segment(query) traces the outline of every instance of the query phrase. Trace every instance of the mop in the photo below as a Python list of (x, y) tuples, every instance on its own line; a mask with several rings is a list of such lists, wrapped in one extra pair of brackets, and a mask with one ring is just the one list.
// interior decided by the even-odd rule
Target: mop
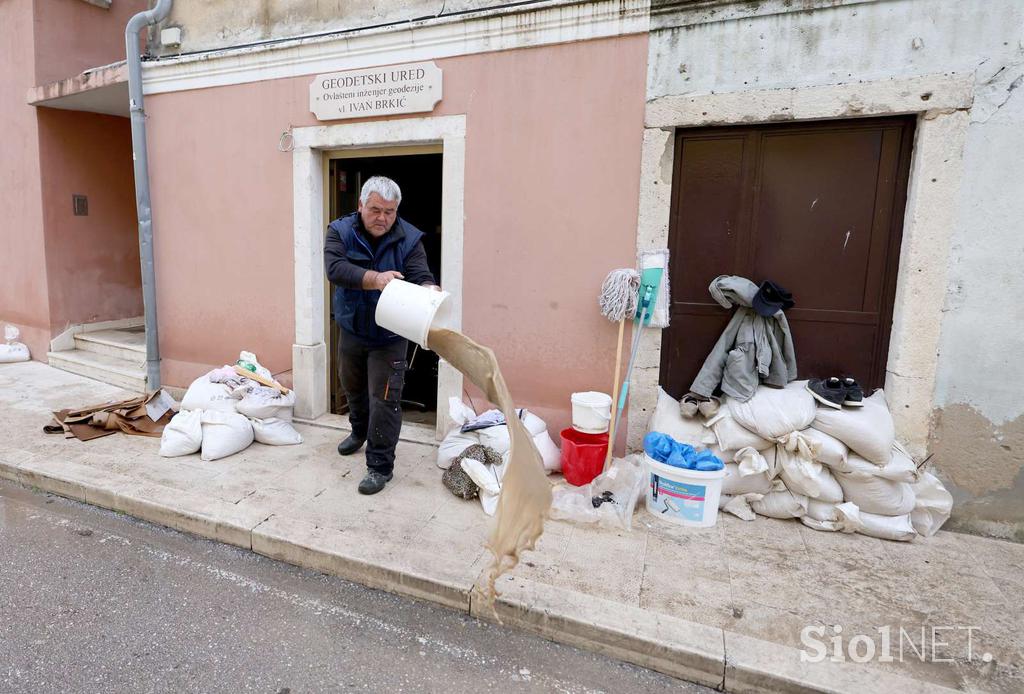
[[(618, 395), (625, 319), (636, 311), (637, 297), (640, 280), (639, 274), (631, 268), (614, 270), (607, 276), (602, 286), (599, 302), (601, 313), (610, 320), (619, 324), (612, 399), (613, 407)], [(609, 443), (603, 468), (606, 471), (613, 455), (616, 429), (613, 423), (609, 431)]]
[(640, 281), (637, 297), (635, 332), (631, 353), (611, 432), (618, 429), (628, 396), (632, 371), (634, 367), (644, 327), (648, 325), (655, 327), (668, 327), (668, 298), (669, 292), (667, 271), (669, 254), (667, 249), (651, 250), (639, 253)]

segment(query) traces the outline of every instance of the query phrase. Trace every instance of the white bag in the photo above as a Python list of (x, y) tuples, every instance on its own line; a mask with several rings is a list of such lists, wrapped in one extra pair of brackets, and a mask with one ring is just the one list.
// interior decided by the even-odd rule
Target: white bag
[(843, 491), (845, 500), (854, 502), (862, 512), (890, 516), (897, 516), (908, 514), (914, 509), (915, 495), (911, 485), (903, 482), (898, 482), (875, 476), (859, 476), (848, 473), (836, 473), (835, 477)]
[(698, 448), (706, 445), (710, 432), (698, 417), (691, 418), (682, 416), (680, 412), (680, 403), (669, 395), (659, 385), (658, 390), (658, 400), (647, 431), (666, 434), (677, 441)]
[(844, 474), (851, 479), (867, 479), (873, 477), (877, 477), (896, 482), (905, 482), (912, 485), (920, 480), (920, 474), (916, 465), (907, 452), (898, 444), (894, 444), (890, 460), (884, 467), (874, 464), (856, 454), (852, 453), (848, 456), (847, 470)]
[(809, 500), (807, 514), (799, 519), (807, 526), (820, 531), (851, 533), (857, 532), (862, 526), (859, 508), (851, 502), (836, 504), (826, 503), (821, 501)]
[(7, 324), (4, 330), (6, 344), (0, 344), (0, 363), (11, 363), (28, 361), (30, 358), (29, 348), (25, 345), (17, 340), (20, 336), (20, 331), (17, 327)]
[(255, 441), (267, 445), (294, 445), (303, 443), (302, 435), (295, 429), (290, 421), (276, 418), (269, 418), (263, 419), (249, 418), (254, 434)]
[[(754, 475), (764, 473), (767, 479), (770, 480), (777, 476), (777, 446), (773, 446), (762, 451), (758, 451), (750, 447), (737, 450), (733, 455), (732, 460), (738, 464), (740, 476)], [(723, 461), (727, 460), (720, 451), (716, 451), (712, 448), (713, 452)]]
[(231, 388), (224, 384), (211, 382), (207, 374), (194, 380), (186, 392), (181, 402), (180, 409), (189, 410), (218, 411), (228, 413), (237, 413), (237, 401), (232, 395)]
[(463, 434), (460, 429), (465, 423), (476, 416), (474, 410), (457, 398), (452, 396), (449, 400), (449, 415), (455, 425), (445, 437), (438, 447), (437, 464), (441, 469), (448, 469), (455, 458), (472, 445), (481, 443), (478, 430)]
[(835, 471), (850, 471), (847, 462), (849, 451), (848, 447), (833, 436), (810, 427), (800, 432), (810, 447), (816, 450), (814, 459), (831, 468)]
[(234, 454), (247, 448), (254, 441), (254, 432), (253, 427), (248, 418), (235, 412), (226, 412), (214, 410), (208, 410), (201, 413), (202, 434), (201, 458), (205, 461), (217, 460)]
[(292, 421), (296, 395), (294, 390), (290, 390), (287, 394), (282, 394), (278, 390), (250, 382), (234, 390), (233, 395), (240, 398), (236, 405), (237, 412), (253, 419), (274, 419), (288, 422)]
[(733, 417), (740, 425), (766, 439), (775, 440), (787, 434), (807, 428), (815, 418), (817, 408), (814, 398), (806, 388), (806, 381), (791, 382), (784, 388), (774, 388), (766, 386), (758, 386), (753, 397), (745, 403), (732, 398), (727, 398), (728, 406)]
[[(589, 484), (577, 487), (570, 485), (556, 485), (552, 491), (552, 504), (550, 513), (551, 519), (588, 523), (597, 523), (602, 527), (631, 530), (634, 511), (638, 498), (642, 496), (644, 485), (648, 478), (639, 455), (632, 455), (622, 459), (614, 458), (607, 471), (598, 476)], [(605, 492), (611, 492), (613, 501), (595, 507), (591, 500)]]
[(459, 462), (463, 469), (479, 488), (478, 497), (485, 513), (489, 516), (493, 516), (496, 512), (501, 488), (501, 481), (507, 459), (503, 459), (502, 465), (488, 465), (471, 458), (464, 458)]
[(779, 462), (780, 474), (788, 489), (798, 494), (829, 503), (841, 503), (844, 498), (843, 490), (828, 469), (820, 463), (790, 452), (780, 445), (777, 449), (777, 458)]
[(744, 448), (753, 448), (759, 451), (763, 451), (774, 446), (773, 442), (765, 439), (744, 427), (735, 420), (728, 409), (723, 406), (717, 415), (707, 421), (707, 427), (714, 433), (711, 442), (715, 444), (723, 451), (737, 451)]
[(720, 495), (719, 510), (730, 513), (743, 520), (748, 521), (752, 521), (756, 519), (756, 515), (750, 505), (753, 501), (757, 501), (762, 499), (764, 495), (757, 493), (749, 493), (733, 496), (724, 494)]
[(159, 453), (162, 457), (174, 457), (191, 454), (200, 450), (202, 439), (201, 410), (188, 411), (182, 410), (175, 414), (165, 427), (161, 436), (161, 443)]
[(886, 465), (891, 457), (891, 451), (895, 438), (894, 423), (882, 390), (878, 390), (870, 397), (865, 399), (863, 407), (835, 409), (827, 407), (820, 407), (814, 420), (813, 427), (840, 440), (853, 451), (870, 462), (880, 465)]
[(860, 513), (862, 526), (858, 531), (859, 533), (882, 539), (897, 541), (913, 541), (917, 536), (909, 514), (894, 516), (880, 515), (862, 512)]
[(533, 441), (541, 457), (546, 473), (561, 472), (561, 454), (559, 450), (545, 427), (545, 430), (533, 436)]
[(750, 505), (757, 514), (780, 519), (798, 518), (806, 514), (808, 505), (808, 498), (788, 490), (770, 492), (759, 500), (752, 501)]
[(953, 498), (938, 478), (931, 473), (925, 472), (919, 482), (912, 486), (916, 495), (915, 507), (911, 514), (911, 521), (914, 528), (919, 534), (925, 537), (932, 537), (950, 517), (953, 505)]
[(722, 481), (721, 494), (733, 496), (751, 493), (766, 494), (772, 490), (772, 481), (767, 473), (761, 473), (746, 475), (742, 474), (738, 464), (731, 462), (725, 462), (725, 476)]

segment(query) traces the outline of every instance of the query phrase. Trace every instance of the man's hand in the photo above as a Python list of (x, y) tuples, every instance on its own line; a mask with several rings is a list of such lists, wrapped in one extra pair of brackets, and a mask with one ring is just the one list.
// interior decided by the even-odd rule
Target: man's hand
[(404, 275), (396, 271), (376, 272), (368, 270), (363, 279), (363, 288), (369, 290), (376, 290), (383, 291), (387, 284), (396, 279), (404, 279)]

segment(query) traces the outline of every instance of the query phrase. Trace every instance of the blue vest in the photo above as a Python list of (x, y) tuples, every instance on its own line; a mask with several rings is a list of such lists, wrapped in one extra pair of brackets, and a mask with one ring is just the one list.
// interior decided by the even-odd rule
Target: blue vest
[[(361, 233), (362, 224), (357, 211), (331, 222), (329, 227), (337, 232), (345, 247), (347, 261), (357, 266), (378, 272), (395, 271), (405, 274), (405, 261), (423, 237), (423, 232), (398, 217), (391, 230), (381, 238), (375, 252)], [(375, 311), (381, 292), (376, 290), (349, 289), (335, 286), (333, 300), (334, 321), (345, 331), (371, 343), (382, 344), (400, 339), (398, 335), (379, 327), (375, 321)]]

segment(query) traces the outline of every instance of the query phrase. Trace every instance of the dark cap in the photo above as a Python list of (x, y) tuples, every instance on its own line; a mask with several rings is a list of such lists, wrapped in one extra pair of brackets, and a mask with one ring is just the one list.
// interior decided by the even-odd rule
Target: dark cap
[(760, 286), (752, 302), (753, 310), (763, 317), (772, 317), (780, 310), (784, 311), (794, 306), (794, 301), (791, 293), (783, 287), (771, 281), (766, 280)]

